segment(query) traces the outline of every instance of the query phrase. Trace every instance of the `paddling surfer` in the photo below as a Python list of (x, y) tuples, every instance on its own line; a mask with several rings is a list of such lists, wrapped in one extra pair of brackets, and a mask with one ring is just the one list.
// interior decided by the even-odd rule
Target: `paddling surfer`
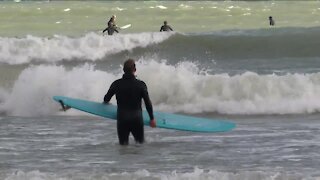
[(150, 127), (156, 127), (156, 123), (154, 119), (153, 110), (152, 104), (149, 97), (147, 88), (146, 84), (142, 81), (135, 78), (136, 67), (134, 60), (128, 59), (124, 64), (123, 68), (124, 74), (122, 78), (117, 80), (112, 83), (107, 93), (104, 97), (104, 103), (109, 103), (109, 102), (114, 94), (116, 97), (118, 107), (117, 108), (117, 127), (118, 137), (120, 145), (129, 145), (129, 137), (130, 133), (133, 135), (136, 142), (142, 144), (144, 141), (144, 131), (142, 111), (141, 103), (143, 98), (146, 108), (150, 118)]
[(116, 15), (112, 15), (112, 16), (108, 22), (108, 24), (107, 28), (103, 30), (103, 34), (106, 30), (108, 33), (108, 35), (113, 35), (114, 31), (115, 32), (119, 33), (118, 29), (117, 31), (118, 28), (115, 23), (116, 17)]

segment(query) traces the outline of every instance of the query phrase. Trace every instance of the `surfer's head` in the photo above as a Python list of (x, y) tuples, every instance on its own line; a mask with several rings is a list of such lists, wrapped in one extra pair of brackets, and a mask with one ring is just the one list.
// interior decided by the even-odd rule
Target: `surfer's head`
[(167, 21), (164, 21), (164, 25), (167, 25)]
[(116, 19), (116, 15), (112, 15), (112, 17), (111, 18), (115, 20)]
[(124, 62), (123, 70), (125, 74), (134, 74), (136, 70), (135, 61), (133, 59), (129, 59)]

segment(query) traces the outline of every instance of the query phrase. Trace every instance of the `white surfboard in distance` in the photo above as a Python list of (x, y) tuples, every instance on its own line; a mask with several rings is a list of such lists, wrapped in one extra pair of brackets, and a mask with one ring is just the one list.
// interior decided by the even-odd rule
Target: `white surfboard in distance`
[(128, 25), (121, 26), (120, 29), (126, 29), (132, 26), (130, 25), (132, 24), (126, 24)]

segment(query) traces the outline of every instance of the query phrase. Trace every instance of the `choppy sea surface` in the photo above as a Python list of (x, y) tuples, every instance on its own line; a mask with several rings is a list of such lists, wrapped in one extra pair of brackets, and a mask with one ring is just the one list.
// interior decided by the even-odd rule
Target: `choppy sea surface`
[[(320, 179), (320, 113), (320, 50), (319, 1), (125, 1), (1, 1), (0, 7), (0, 179), (14, 180), (25, 179), (228, 179), (295, 179)], [(137, 78), (146, 82), (155, 110), (218, 119), (226, 119), (237, 124), (236, 130), (222, 133), (195, 133), (145, 127), (147, 143), (137, 146), (131, 138), (129, 147), (118, 146), (115, 122), (74, 110), (61, 113), (59, 105), (52, 100), (52, 96), (60, 95), (100, 102), (112, 82), (122, 76), (122, 64), (128, 57), (137, 60)], [(119, 26), (131, 24), (131, 28), (120, 30), (119, 34), (108, 36), (101, 34), (112, 14), (117, 14), (117, 22)], [(167, 33), (158, 32), (164, 20), (168, 21), (175, 31)], [(273, 16), (276, 26), (269, 27), (268, 16)]]

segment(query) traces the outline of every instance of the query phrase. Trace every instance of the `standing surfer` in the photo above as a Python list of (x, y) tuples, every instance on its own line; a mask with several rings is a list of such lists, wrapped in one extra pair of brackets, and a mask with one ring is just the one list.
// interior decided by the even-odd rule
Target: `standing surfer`
[(112, 83), (107, 93), (104, 97), (104, 103), (109, 103), (109, 102), (114, 94), (116, 97), (118, 107), (117, 108), (117, 129), (119, 141), (120, 145), (128, 145), (129, 141), (129, 134), (132, 133), (136, 142), (142, 144), (144, 141), (144, 127), (143, 120), (141, 103), (143, 98), (146, 108), (150, 118), (150, 127), (156, 127), (156, 123), (154, 119), (153, 113), (153, 109), (152, 104), (149, 97), (147, 88), (146, 84), (142, 81), (135, 78), (136, 67), (134, 60), (128, 59), (124, 64), (123, 68), (124, 74), (122, 78), (117, 80)]
[(116, 15), (112, 15), (112, 16), (108, 22), (108, 24), (107, 28), (103, 30), (103, 34), (106, 30), (108, 33), (108, 35), (113, 35), (114, 31), (115, 32), (119, 33), (117, 29), (118, 28), (115, 23), (116, 17)]

